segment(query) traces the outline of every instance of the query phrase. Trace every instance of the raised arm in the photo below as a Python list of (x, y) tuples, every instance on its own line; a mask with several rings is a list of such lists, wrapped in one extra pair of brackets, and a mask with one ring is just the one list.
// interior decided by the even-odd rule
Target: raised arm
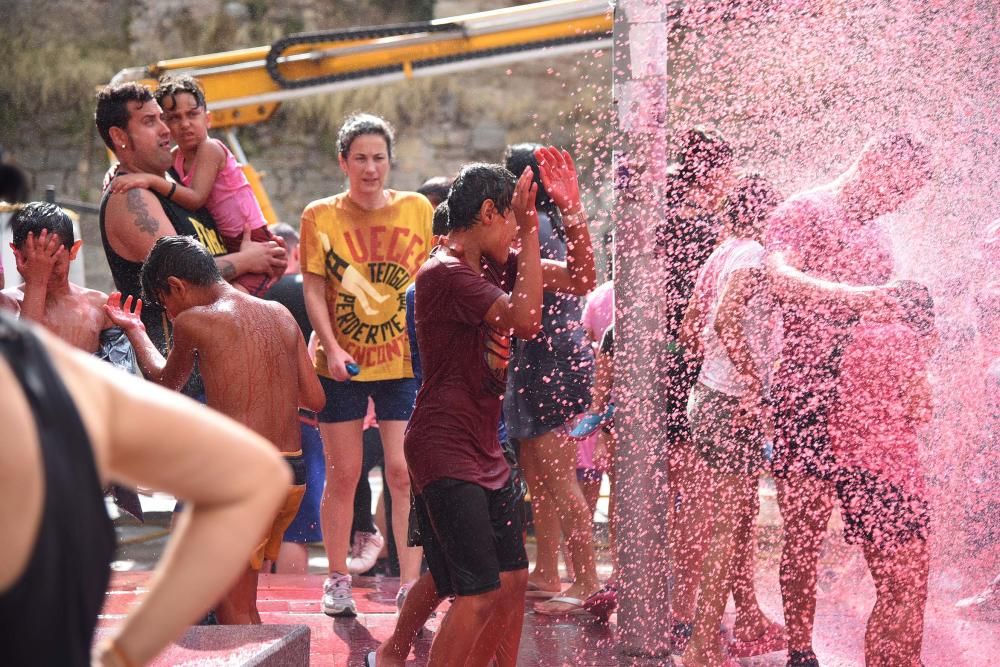
[(120, 665), (116, 653), (123, 654), (131, 665), (145, 664), (208, 610), (232, 584), (286, 492), (290, 474), (273, 446), (255, 433), (216, 412), (205, 409), (178, 393), (165, 391), (77, 351), (42, 332), (43, 339), (88, 431), (100, 478), (167, 492), (187, 501), (145, 596), (117, 630), (94, 650), (95, 665)]
[(541, 328), (542, 292), (542, 274), (538, 233), (538, 220), (535, 202), (538, 187), (533, 183), (531, 170), (528, 166), (520, 176), (516, 185), (512, 203), (517, 223), (517, 231), (521, 247), (518, 257), (517, 275), (510, 295), (501, 295), (487, 311), (484, 321), (496, 328), (503, 330), (512, 330), (518, 338), (529, 339), (535, 336)]
[(20, 305), (20, 318), (41, 324), (44, 319), (48, 283), (55, 265), (67, 252), (58, 234), (49, 234), (48, 230), (42, 230), (37, 238), (30, 231), (20, 251), (15, 251), (15, 261), (17, 270), (25, 280)]
[(189, 378), (194, 366), (195, 355), (188, 319), (182, 315), (175, 319), (173, 330), (174, 343), (167, 360), (163, 357), (148, 336), (141, 320), (142, 300), (136, 298), (133, 310), (133, 296), (127, 296), (123, 303), (121, 292), (115, 292), (110, 295), (104, 309), (108, 318), (126, 333), (135, 351), (137, 360), (144, 377), (150, 381), (173, 390), (180, 390)]
[(544, 291), (584, 295), (590, 292), (596, 285), (596, 272), (593, 250), (587, 224), (587, 217), (580, 200), (578, 176), (571, 156), (566, 150), (561, 151), (553, 147), (543, 147), (536, 151), (542, 183), (549, 195), (559, 208), (563, 216), (563, 223), (567, 236), (567, 262), (542, 261)]

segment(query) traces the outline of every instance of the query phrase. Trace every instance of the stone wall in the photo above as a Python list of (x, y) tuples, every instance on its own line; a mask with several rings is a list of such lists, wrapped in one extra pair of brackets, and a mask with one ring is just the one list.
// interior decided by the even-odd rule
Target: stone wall
[[(383, 115), (397, 126), (398, 141), (389, 187), (412, 190), (430, 176), (453, 174), (464, 163), (475, 160), (500, 161), (507, 142), (544, 141), (577, 148), (586, 166), (598, 162), (608, 149), (602, 142), (607, 130), (601, 110), (610, 106), (609, 53), (596, 56), (569, 56), (515, 64), (505, 68), (492, 68), (285, 103), (271, 121), (239, 132), (249, 160), (265, 175), (264, 182), (278, 216), (296, 226), (302, 209), (309, 201), (344, 190), (345, 184), (334, 153), (333, 138), (344, 115), (362, 109)], [(284, 32), (413, 19), (402, 10), (382, 11), (379, 0), (357, 0), (363, 7), (338, 25), (334, 8), (345, 5), (309, 0), (282, 2), (206, 2), (202, 0), (143, 0), (139, 2), (108, 4), (117, 13), (106, 19), (108, 25), (125, 26), (130, 54), (125, 64), (109, 66), (104, 82), (121, 66), (135, 66), (167, 58), (222, 50), (212, 41), (229, 40), (225, 49), (267, 43)], [(33, 178), (38, 199), (51, 184), (60, 197), (98, 203), (103, 175), (108, 165), (107, 154), (88, 117), (72, 121), (85, 126), (35, 132), (32, 119), (20, 119), (19, 129), (3, 128), (0, 141)], [(111, 286), (95, 216), (84, 214), (81, 221), (88, 285), (108, 290)], [(500, 0), (437, 0), (435, 15), (447, 16), (517, 4)], [(590, 94), (579, 93), (579, 80), (587, 77)], [(205, 34), (190, 35), (191, 25), (205, 26)], [(604, 183), (592, 183), (593, 191), (603, 191)]]

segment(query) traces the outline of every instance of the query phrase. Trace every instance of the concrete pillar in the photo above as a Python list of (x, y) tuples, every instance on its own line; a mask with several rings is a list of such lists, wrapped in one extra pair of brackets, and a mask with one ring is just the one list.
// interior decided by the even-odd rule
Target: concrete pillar
[(657, 407), (661, 404), (657, 360), (662, 354), (665, 314), (660, 267), (653, 260), (654, 229), (665, 216), (663, 177), (667, 162), (667, 15), (669, 3), (665, 0), (616, 0), (614, 28), (614, 95), (618, 127), (614, 157), (616, 203), (614, 207), (616, 296), (615, 387), (617, 407), (618, 455), (616, 459), (619, 575), (619, 633), (621, 649), (625, 655), (654, 659), (656, 664), (669, 664), (669, 614), (670, 584), (666, 530), (667, 510), (665, 437)]

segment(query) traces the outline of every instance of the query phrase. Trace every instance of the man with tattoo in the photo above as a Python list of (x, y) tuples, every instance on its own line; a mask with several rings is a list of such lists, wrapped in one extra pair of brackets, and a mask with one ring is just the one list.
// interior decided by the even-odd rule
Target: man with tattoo
[[(248, 231), (238, 252), (228, 254), (211, 217), (206, 211), (189, 212), (165, 196), (150, 190), (136, 189), (116, 195), (107, 188), (101, 202), (100, 222), (103, 244), (116, 288), (125, 295), (138, 298), (141, 292), (139, 276), (142, 262), (158, 238), (170, 235), (192, 236), (213, 256), (223, 278), (229, 281), (245, 273), (282, 273), (287, 263), (285, 250), (276, 242), (255, 243), (250, 240)], [(163, 177), (174, 161), (170, 149), (171, 132), (161, 118), (162, 112), (149, 90), (136, 82), (106, 86), (98, 94), (95, 122), (102, 139), (120, 162), (115, 174), (147, 173)], [(143, 312), (143, 320), (148, 334), (161, 353), (166, 353), (169, 328), (163, 309), (152, 305)], [(184, 392), (190, 395), (200, 395), (200, 383), (196, 373)]]

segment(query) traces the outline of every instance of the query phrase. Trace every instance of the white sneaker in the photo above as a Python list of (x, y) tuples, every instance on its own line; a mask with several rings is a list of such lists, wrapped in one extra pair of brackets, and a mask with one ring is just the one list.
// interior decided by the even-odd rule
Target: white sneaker
[(360, 574), (371, 569), (375, 564), (384, 544), (384, 538), (376, 527), (376, 533), (359, 532), (354, 533), (354, 543), (347, 561), (347, 569), (349, 574)]
[(353, 617), (357, 615), (356, 606), (352, 596), (352, 589), (351, 576), (335, 573), (327, 577), (324, 583), (324, 591), (321, 604), (323, 613), (333, 617)]

